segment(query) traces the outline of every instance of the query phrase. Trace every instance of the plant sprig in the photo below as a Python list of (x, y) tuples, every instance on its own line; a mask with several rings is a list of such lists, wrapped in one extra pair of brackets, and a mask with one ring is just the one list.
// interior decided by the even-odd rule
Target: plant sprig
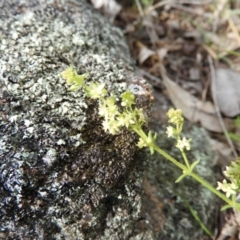
[[(198, 160), (190, 164), (185, 151), (191, 150), (191, 140), (181, 136), (184, 120), (182, 116), (182, 111), (179, 109), (170, 109), (167, 114), (169, 118), (169, 125), (166, 132), (168, 136), (173, 138), (177, 141), (175, 146), (179, 149), (184, 161), (184, 164), (175, 159), (160, 148), (155, 143), (157, 136), (156, 132), (154, 135), (150, 130), (147, 135), (143, 130), (142, 127), (146, 121), (146, 118), (142, 108), (137, 108), (135, 105), (135, 96), (128, 90), (122, 93), (119, 100), (115, 95), (109, 93), (104, 83), (93, 82), (87, 85), (84, 81), (87, 76), (87, 74), (78, 75), (71, 65), (70, 67), (60, 74), (66, 81), (68, 85), (72, 85), (69, 90), (74, 91), (80, 88), (82, 88), (88, 97), (99, 101), (99, 114), (103, 119), (102, 124), (105, 131), (113, 135), (118, 134), (122, 127), (124, 127), (138, 134), (139, 138), (137, 145), (139, 148), (148, 147), (152, 155), (156, 151), (183, 171), (183, 173), (175, 182), (179, 182), (189, 175), (228, 204), (223, 209), (230, 207), (232, 207), (240, 211), (240, 205), (236, 200), (236, 195), (240, 188), (240, 161), (233, 163), (226, 169), (225, 174), (229, 179), (229, 184), (225, 179), (222, 183), (218, 183), (217, 189), (210, 184), (195, 173), (194, 174), (194, 169), (201, 160)], [(226, 196), (219, 191), (221, 190), (226, 193)], [(232, 199), (228, 198), (232, 195)]]
[(139, 133), (141, 132), (138, 147), (150, 147), (150, 152), (153, 153), (153, 149), (151, 146), (156, 138), (156, 136), (152, 136), (150, 131), (147, 137), (142, 130), (142, 126), (146, 121), (146, 119), (142, 108), (137, 108), (135, 105), (135, 97), (128, 89), (120, 95), (121, 100), (120, 105), (122, 106), (121, 111), (117, 104), (117, 97), (109, 94), (106, 88), (104, 83), (91, 82), (88, 86), (84, 81), (87, 75), (85, 74), (79, 76), (73, 68), (74, 67), (70, 67), (60, 74), (66, 80), (67, 84), (71, 86), (69, 90), (76, 90), (82, 88), (85, 92), (88, 97), (99, 101), (99, 115), (104, 118), (102, 124), (105, 131), (110, 133), (114, 135), (120, 132), (121, 127), (125, 127)]

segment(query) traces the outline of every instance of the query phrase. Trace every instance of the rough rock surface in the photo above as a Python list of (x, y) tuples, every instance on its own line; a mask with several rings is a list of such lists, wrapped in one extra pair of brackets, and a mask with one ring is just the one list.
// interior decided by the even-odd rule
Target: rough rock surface
[[(107, 134), (102, 130), (101, 121), (97, 115), (97, 103), (86, 98), (81, 90), (70, 92), (65, 82), (58, 74), (72, 64), (79, 74), (88, 73), (87, 82), (96, 81), (106, 83), (109, 90), (119, 94), (125, 87), (131, 68), (131, 60), (121, 31), (113, 27), (84, 1), (38, 0), (8, 0), (0, 2), (0, 169), (0, 239), (72, 239), (128, 239), (135, 236), (134, 227), (139, 218), (140, 207), (142, 160), (136, 147), (136, 136), (126, 131), (114, 136)], [(138, 103), (147, 105), (144, 95), (139, 94)], [(136, 86), (137, 92), (145, 90)]]

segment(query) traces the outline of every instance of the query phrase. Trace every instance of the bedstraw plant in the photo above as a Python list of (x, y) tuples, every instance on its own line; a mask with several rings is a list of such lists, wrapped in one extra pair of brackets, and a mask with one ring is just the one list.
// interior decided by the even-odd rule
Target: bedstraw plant
[(104, 131), (108, 132), (113, 135), (118, 134), (120, 130), (124, 127), (136, 133), (139, 137), (137, 145), (139, 148), (148, 147), (152, 155), (155, 151), (162, 155), (176, 166), (182, 170), (182, 174), (175, 182), (179, 182), (188, 176), (193, 178), (223, 200), (227, 205), (222, 208), (223, 209), (231, 207), (239, 211), (240, 211), (240, 205), (237, 197), (240, 187), (240, 160), (234, 162), (228, 167), (224, 173), (228, 180), (224, 179), (222, 183), (218, 182), (218, 188), (214, 187), (194, 172), (194, 168), (198, 164), (200, 160), (198, 160), (190, 164), (185, 151), (191, 150), (191, 140), (181, 136), (184, 122), (181, 109), (170, 109), (167, 114), (169, 118), (169, 125), (167, 128), (166, 134), (170, 137), (176, 139), (176, 146), (180, 151), (183, 161), (183, 163), (171, 156), (154, 143), (158, 134), (153, 134), (150, 130), (147, 134), (143, 131), (143, 125), (147, 121), (142, 108), (137, 108), (135, 104), (135, 97), (131, 91), (127, 90), (121, 94), (120, 99), (112, 93), (109, 93), (104, 83), (90, 82), (92, 83), (85, 83), (86, 74), (80, 75), (77, 74), (73, 67), (70, 67), (60, 74), (66, 81), (68, 85), (72, 85), (68, 90), (75, 91), (81, 88), (89, 98), (97, 100), (99, 105), (99, 114), (103, 119), (102, 123)]

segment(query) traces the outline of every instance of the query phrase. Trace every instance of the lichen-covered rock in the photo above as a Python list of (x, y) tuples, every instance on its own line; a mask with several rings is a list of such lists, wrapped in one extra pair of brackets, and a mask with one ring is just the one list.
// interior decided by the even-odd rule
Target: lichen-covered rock
[[(140, 197), (142, 160), (135, 146), (137, 136), (124, 130), (119, 135), (111, 136), (103, 131), (99, 117), (97, 103), (86, 98), (81, 90), (70, 92), (64, 80), (58, 75), (70, 65), (74, 66), (79, 74), (88, 73), (87, 82), (95, 81), (105, 82), (109, 90), (119, 94), (125, 87), (128, 76), (131, 71), (131, 62), (126, 44), (120, 31), (113, 27), (84, 1), (70, 0), (66, 1), (56, 0), (9, 0), (1, 2), (0, 13), (0, 175), (0, 239), (109, 239), (128, 239), (134, 236), (134, 225), (138, 219), (141, 205)], [(138, 103), (146, 106), (147, 99), (141, 94), (138, 98)], [(142, 87), (135, 87), (138, 91)]]

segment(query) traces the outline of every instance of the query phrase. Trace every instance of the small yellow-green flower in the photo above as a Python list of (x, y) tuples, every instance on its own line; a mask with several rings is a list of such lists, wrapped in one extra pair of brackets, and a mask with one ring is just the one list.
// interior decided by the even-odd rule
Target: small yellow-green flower
[(123, 93), (121, 95), (122, 100), (121, 105), (125, 107), (131, 107), (131, 104), (132, 106), (135, 102), (134, 99), (135, 101), (135, 97), (129, 90), (127, 91), (126, 91)]
[(236, 161), (232, 161), (230, 165), (231, 166), (226, 167), (226, 170), (224, 172), (225, 176), (226, 176), (231, 179), (235, 179), (239, 181), (240, 181), (240, 161), (239, 159)]
[(182, 114), (182, 110), (178, 109), (174, 110), (172, 107), (167, 113), (167, 115), (169, 118), (169, 122), (176, 125), (180, 125), (183, 124), (184, 118), (183, 120)]
[(115, 120), (107, 120), (105, 119), (102, 124), (103, 124), (103, 129), (104, 127), (105, 132), (109, 132), (110, 134), (114, 135), (119, 132), (120, 129), (119, 128), (118, 122)]
[(153, 154), (154, 152), (154, 146), (157, 135), (156, 132), (154, 136), (152, 136), (152, 132), (150, 131), (149, 130), (148, 135), (144, 140), (144, 138), (140, 138), (138, 144), (136, 145), (140, 148), (147, 147), (149, 147), (150, 153)]
[(105, 106), (107, 105), (103, 103), (99, 103), (99, 109), (98, 113), (100, 116), (106, 118), (104, 119), (108, 119), (109, 115), (109, 111), (107, 106)]
[(74, 91), (76, 90), (84, 85), (84, 80), (87, 76), (87, 74), (78, 75), (76, 71), (74, 70), (72, 66), (71, 66), (66, 69), (66, 70), (61, 73), (61, 75), (66, 81), (68, 85), (72, 85), (69, 89), (69, 90)]
[(74, 78), (76, 74), (72, 66), (69, 67), (59, 75), (63, 76), (61, 77), (63, 78), (67, 81), (67, 85), (68, 83), (69, 85), (73, 83), (74, 79)]
[(115, 119), (116, 116), (119, 115), (118, 108), (116, 104), (115, 103), (115, 99), (112, 97), (108, 97), (107, 99), (101, 100), (103, 101), (99, 103), (99, 115), (103, 117), (107, 120), (108, 119)]
[(136, 123), (135, 122), (131, 112), (124, 112), (117, 118), (119, 125), (120, 126), (124, 126), (128, 128), (130, 124), (131, 125)]
[(117, 115), (119, 114), (118, 108), (116, 104), (115, 103), (115, 99), (112, 95), (112, 97), (109, 97), (103, 101), (106, 105), (108, 109), (109, 118), (113, 118)]
[(144, 116), (143, 110), (142, 108), (138, 109), (139, 108), (135, 108), (132, 112), (132, 115), (134, 115), (135, 123), (136, 121), (139, 125), (139, 126), (143, 125), (146, 121), (145, 114)]
[(174, 128), (172, 126), (168, 126), (167, 129), (166, 134), (167, 132), (168, 138), (172, 137), (173, 139), (174, 135)]
[(140, 138), (137, 144), (138, 147), (140, 148), (147, 147), (147, 145), (145, 141), (141, 138)]
[(96, 82), (92, 82), (89, 87), (86, 87), (86, 90), (89, 97), (93, 99), (98, 99), (103, 97), (107, 94), (107, 90), (103, 87), (105, 87), (105, 83), (101, 83), (101, 84)]
[(192, 139), (186, 139), (184, 136), (183, 139), (178, 139), (176, 146), (176, 147), (180, 149), (180, 151), (181, 151), (185, 150), (183, 149), (190, 150), (191, 146), (190, 144), (191, 140)]
[(238, 188), (235, 183), (231, 182), (233, 183), (227, 183), (226, 179), (225, 178), (221, 184), (221, 182), (217, 182), (218, 184), (217, 190), (221, 190), (227, 194), (225, 195), (229, 198), (232, 195), (236, 194), (236, 191)]

